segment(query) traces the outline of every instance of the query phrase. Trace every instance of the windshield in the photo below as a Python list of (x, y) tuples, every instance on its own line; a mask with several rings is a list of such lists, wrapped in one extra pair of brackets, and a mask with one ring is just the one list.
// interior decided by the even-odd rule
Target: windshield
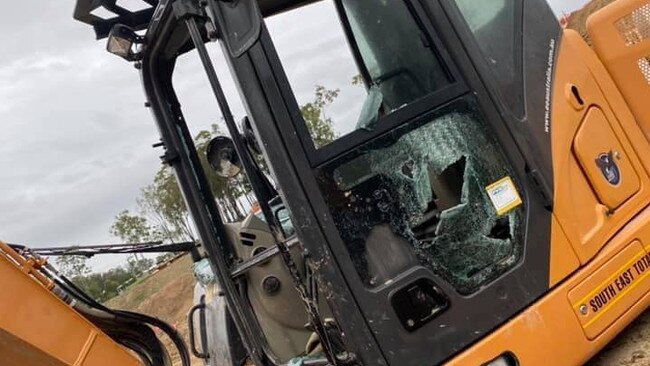
[(465, 20), (483, 55), (485, 63), (495, 77), (495, 81), (501, 91), (503, 100), (511, 111), (518, 116), (524, 115), (521, 49), (522, 35), (517, 30), (517, 11), (520, 1), (516, 0), (455, 0), (462, 16)]
[[(411, 16), (404, 2), (367, 2), (342, 0), (343, 9), (352, 30), (350, 43), (358, 48), (362, 61), (360, 67), (365, 68), (368, 74), (364, 81), (371, 91), (382, 95), (384, 113), (389, 113), (436, 90), (449, 83), (449, 79), (438, 61), (434, 50)], [(369, 127), (363, 124), (356, 128)]]

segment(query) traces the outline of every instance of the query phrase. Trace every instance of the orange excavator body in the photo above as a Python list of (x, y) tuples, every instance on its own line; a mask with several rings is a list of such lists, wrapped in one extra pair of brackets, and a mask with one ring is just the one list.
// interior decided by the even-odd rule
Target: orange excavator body
[(0, 319), (0, 365), (5, 366), (22, 366), (31, 365), (54, 366), (142, 366), (140, 360), (115, 342), (98, 328), (53, 293), (54, 283), (39, 270), (46, 263), (23, 257), (6, 244), (0, 242)]

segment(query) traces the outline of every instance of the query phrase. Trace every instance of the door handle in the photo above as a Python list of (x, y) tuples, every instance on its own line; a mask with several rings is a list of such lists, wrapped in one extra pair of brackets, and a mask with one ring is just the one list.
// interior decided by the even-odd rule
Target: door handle
[[(196, 305), (191, 308), (188, 314), (188, 321), (189, 333), (190, 347), (191, 351), (197, 358), (204, 359), (209, 359), (209, 354), (210, 353), (206, 352), (207, 344), (206, 339), (207, 337), (205, 325), (205, 310), (206, 306), (205, 301), (205, 296), (201, 296), (200, 303)], [(200, 351), (197, 349), (195, 341), (194, 322), (194, 314), (198, 311), (199, 313), (199, 331), (201, 347)]]

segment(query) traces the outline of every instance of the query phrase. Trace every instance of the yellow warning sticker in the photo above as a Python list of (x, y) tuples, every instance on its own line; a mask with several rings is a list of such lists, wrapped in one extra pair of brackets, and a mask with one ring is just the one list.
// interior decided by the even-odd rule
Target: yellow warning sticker
[(505, 215), (519, 206), (523, 204), (523, 202), (514, 184), (513, 180), (509, 177), (505, 177), (497, 182), (492, 184), (486, 188), (489, 197), (496, 210), (498, 215)]

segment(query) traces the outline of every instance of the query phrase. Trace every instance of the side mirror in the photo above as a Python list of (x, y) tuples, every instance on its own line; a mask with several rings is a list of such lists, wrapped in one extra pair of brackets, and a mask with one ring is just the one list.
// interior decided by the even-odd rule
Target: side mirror
[(289, 238), (295, 234), (295, 229), (292, 222), (287, 209), (283, 206), (274, 213), (274, 214), (277, 221), (280, 225), (280, 227), (283, 233), (285, 238)]
[(141, 44), (144, 42), (144, 38), (136, 34), (134, 30), (127, 26), (121, 24), (117, 24), (112, 27), (109, 35), (107, 45), (107, 51), (120, 57), (128, 61), (137, 61), (140, 55), (134, 51), (134, 45)]
[(218, 136), (209, 143), (206, 153), (207, 159), (210, 165), (219, 176), (226, 178), (233, 178), (240, 174), (242, 167), (241, 161), (237, 153), (233, 142), (230, 138), (223, 136)]

